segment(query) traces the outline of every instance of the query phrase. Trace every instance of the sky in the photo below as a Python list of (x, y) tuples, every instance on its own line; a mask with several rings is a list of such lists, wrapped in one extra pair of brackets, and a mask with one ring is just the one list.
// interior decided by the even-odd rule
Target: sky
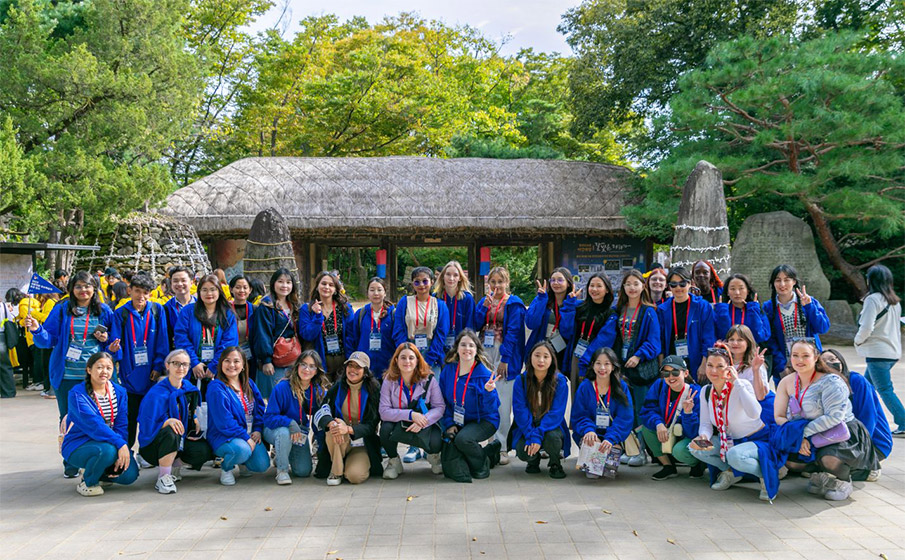
[(427, 20), (440, 20), (451, 26), (466, 24), (481, 30), (485, 37), (499, 43), (508, 36), (508, 42), (501, 48), (501, 54), (506, 55), (514, 54), (522, 48), (531, 48), (539, 52), (558, 52), (562, 54), (571, 54), (571, 50), (565, 41), (565, 36), (556, 31), (562, 16), (567, 10), (580, 4), (580, 0), (341, 0), (332, 3), (308, 0), (277, 0), (278, 6), (271, 9), (253, 28), (260, 29), (272, 26), (279, 17), (283, 1), (287, 1), (291, 15), (287, 14), (290, 23), (287, 36), (291, 36), (297, 29), (299, 21), (305, 17), (333, 13), (343, 21), (355, 16), (363, 16), (371, 23), (375, 23), (387, 15), (394, 15), (404, 12), (415, 12)]

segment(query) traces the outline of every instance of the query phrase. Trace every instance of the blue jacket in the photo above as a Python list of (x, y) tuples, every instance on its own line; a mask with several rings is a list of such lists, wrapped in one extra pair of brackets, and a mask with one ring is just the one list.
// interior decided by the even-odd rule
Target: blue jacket
[(292, 433), (300, 433), (301, 427), (311, 425), (310, 416), (318, 410), (326, 392), (313, 385), (309, 385), (309, 389), (303, 394), (303, 400), (301, 404), (293, 392), (291, 385), (286, 377), (274, 386), (270, 399), (267, 404), (263, 420), (263, 424), (265, 428), (275, 429), (284, 427), (288, 427)]
[[(312, 313), (307, 303), (302, 305), (299, 313), (298, 328), (300, 338), (305, 341), (312, 342), (321, 359), (322, 364), (326, 364), (326, 348), (323, 334), (325, 317), (323, 313)], [(345, 314), (342, 318), (342, 349), (344, 358), (348, 358), (356, 345), (352, 337), (354, 325), (354, 313), (351, 305), (346, 303)], [(339, 313), (339, 307), (335, 313)], [(339, 321), (339, 314), (336, 320)]]
[(450, 324), (447, 335), (451, 334), (453, 338), (466, 328), (470, 328), (474, 325), (476, 306), (473, 295), (469, 292), (465, 292), (461, 299), (450, 299), (443, 290), (440, 301), (446, 303)]
[[(661, 378), (653, 382), (646, 395), (640, 414), (641, 421), (646, 428), (656, 431), (657, 424), (669, 425), (664, 418), (667, 405), (667, 398), (670, 393), (669, 385)], [(696, 437), (699, 431), (700, 416), (700, 398), (695, 397), (693, 411), (689, 414), (685, 413), (681, 402), (676, 406), (674, 400), (670, 404), (670, 413), (675, 405), (677, 414), (681, 418), (676, 422), (681, 422), (685, 436), (690, 439)], [(695, 383), (685, 384), (691, 389), (691, 393), (700, 392), (701, 387)]]
[(730, 327), (736, 324), (744, 324), (751, 330), (757, 343), (762, 344), (770, 338), (770, 327), (769, 322), (763, 314), (760, 303), (752, 301), (747, 303), (744, 311), (734, 308), (733, 303), (719, 303), (714, 306), (715, 336), (717, 340), (724, 340)]
[[(706, 353), (708, 348), (712, 347), (716, 339), (712, 306), (698, 296), (690, 295), (691, 301), (687, 326), (687, 340), (689, 347), (689, 366), (692, 376), (696, 376), (699, 367)], [(675, 298), (671, 297), (658, 307), (661, 336), (661, 354), (665, 355), (670, 352), (670, 347), (675, 335), (672, 307)]]
[(852, 392), (850, 398), (852, 402), (854, 416), (864, 425), (871, 436), (871, 440), (875, 448), (885, 457), (889, 457), (893, 447), (891, 430), (877, 392), (869, 380), (861, 374), (856, 372), (851, 372), (849, 379)]
[(536, 426), (526, 396), (527, 372), (518, 376), (514, 383), (512, 407), (513, 415), (513, 445), (516, 445), (524, 436), (526, 445), (541, 444), (546, 433), (557, 429), (562, 432), (564, 457), (569, 457), (571, 445), (568, 435), (568, 428), (565, 418), (566, 407), (569, 395), (568, 381), (565, 376), (557, 372), (557, 383), (553, 401), (550, 409), (540, 420)]
[[(579, 360), (579, 379), (583, 378), (590, 363), (591, 357), (598, 348), (615, 348), (616, 341), (618, 336), (617, 332), (618, 316), (615, 310), (609, 316), (606, 321), (597, 334), (591, 341)], [(579, 331), (568, 346), (567, 350), (572, 359), (576, 358), (573, 354), (578, 340), (581, 335)]]
[[(528, 352), (539, 342), (545, 340), (549, 317), (553, 310), (548, 307), (549, 295), (545, 293), (539, 293), (532, 301), (525, 315), (525, 325), (531, 332), (527, 341), (526, 348)], [(560, 309), (559, 332), (567, 344), (563, 364), (559, 364), (560, 371), (570, 371), (570, 362), (568, 350), (568, 345), (571, 341), (574, 333), (575, 323), (575, 312), (580, 301), (576, 298), (566, 296)], [(531, 356), (525, 355), (525, 364)]]
[(115, 383), (111, 382), (117, 401), (117, 408), (114, 418), (113, 428), (109, 427), (102, 416), (93, 396), (89, 395), (88, 390), (85, 383), (78, 383), (68, 392), (68, 400), (67, 427), (71, 425), (68, 432), (64, 437), (61, 450), (63, 458), (67, 460), (73, 451), (88, 441), (93, 441), (109, 443), (118, 449), (127, 444), (128, 430), (128, 397), (125, 388)]
[[(229, 441), (236, 438), (246, 441), (252, 437), (247, 430), (245, 415), (245, 410), (240, 399), (231, 387), (218, 379), (214, 379), (207, 387), (206, 400), (208, 404), (208, 419), (207, 440), (214, 451)], [(263, 428), (263, 420), (265, 412), (265, 405), (262, 397), (257, 387), (253, 381), (249, 380), (254, 402), (252, 432), (261, 432)]]
[[(513, 379), (521, 373), (523, 364), (525, 360), (525, 304), (517, 295), (510, 294), (502, 311), (503, 330), (500, 350), (501, 362), (508, 364), (507, 380)], [(488, 312), (484, 304), (486, 296), (476, 305), (472, 327), (479, 334), (487, 322)]]
[[(461, 382), (456, 383), (458, 363), (451, 363), (444, 366), (439, 377), (440, 388), (446, 405), (444, 415), (440, 422), (441, 427), (445, 430), (454, 425), (454, 410), (456, 401), (461, 406), (464, 392), (465, 398), (465, 424), (483, 420), (490, 422), (494, 428), (498, 428), (500, 420), (499, 410), (500, 400), (496, 389), (490, 392), (485, 391), (484, 385), (492, 375), (489, 369), (481, 363), (476, 364), (466, 387), (465, 383), (468, 373), (464, 375)], [(455, 399), (453, 395), (454, 386), (456, 390)]]
[(760, 441), (755, 442), (758, 449), (758, 460), (763, 476), (764, 485), (771, 500), (777, 495), (780, 483), (778, 473), (780, 468), (785, 464), (788, 457), (794, 455), (806, 462), (812, 462), (814, 458), (812, 447), (812, 455), (807, 458), (796, 455), (802, 443), (804, 428), (811, 420), (799, 419), (780, 425), (774, 424), (771, 428), (770, 442)]
[[(436, 327), (427, 352), (424, 358), (430, 367), (441, 366), (445, 355), (445, 340), (449, 330), (449, 310), (438, 299), (438, 318)], [(408, 332), (405, 320), (408, 297), (402, 297), (396, 306), (393, 325), (393, 339), (396, 347), (408, 341)]]
[(290, 338), (296, 334), (297, 326), (291, 323), (283, 313), (274, 308), (271, 304), (262, 302), (255, 311), (253, 328), (255, 333), (251, 340), (253, 356), (259, 365), (267, 364), (272, 362), (273, 349), (277, 335), (286, 338)]
[[(203, 326), (194, 315), (194, 310), (196, 303), (185, 305), (180, 313), (174, 335), (175, 347), (185, 350), (189, 355), (192, 369), (201, 362), (200, 355), (203, 331)], [(221, 353), (229, 347), (238, 345), (236, 317), (229, 309), (226, 314), (227, 324), (224, 328), (219, 325), (215, 326), (215, 336), (213, 357), (207, 364), (208, 369), (216, 374)]]
[[(121, 348), (115, 357), (119, 364), (119, 380), (129, 393), (144, 395), (154, 383), (151, 379), (151, 371), (165, 374), (165, 359), (169, 352), (168, 332), (166, 314), (160, 304), (148, 300), (144, 314), (139, 314), (135, 309), (131, 300), (115, 311), (114, 316), (121, 335)], [(145, 318), (149, 320), (147, 340), (148, 365), (135, 366), (135, 346), (142, 346), (146, 323)], [(134, 322), (134, 340), (132, 329)]]
[[(171, 350), (176, 348), (175, 343), (175, 328), (179, 318), (179, 315), (184, 306), (180, 305), (178, 301), (175, 297), (171, 297), (163, 306), (164, 311), (166, 312), (168, 335), (168, 340)], [(192, 295), (189, 303), (195, 303), (196, 299), (196, 295)]]
[[(769, 323), (771, 332), (767, 344), (773, 357), (773, 365), (772, 374), (778, 385), (780, 373), (786, 368), (787, 357), (786, 342), (780, 318), (780, 312), (775, 309), (772, 299), (763, 303), (763, 312)], [(829, 330), (830, 324), (829, 319), (823, 307), (816, 298), (812, 298), (812, 302), (799, 308), (803, 312), (806, 321), (805, 328), (807, 337), (813, 337), (818, 347), (822, 352), (822, 346), (818, 335), (825, 333)]]
[(584, 379), (579, 385), (573, 400), (570, 423), (574, 440), (580, 447), (583, 436), (590, 432), (594, 432), (603, 439), (613, 444), (621, 444), (629, 435), (633, 427), (634, 411), (629, 388), (625, 381), (621, 381), (621, 387), (627, 399), (627, 403), (623, 403), (618, 399), (611, 395), (609, 406), (609, 411), (611, 420), (610, 427), (598, 430), (596, 424), (597, 400), (596, 391), (593, 380)]
[[(47, 319), (33, 334), (34, 344), (40, 348), (52, 348), (49, 365), (51, 386), (58, 389), (64, 377), (66, 357), (70, 344), (70, 321), (72, 317), (69, 311), (68, 300), (61, 300), (52, 309)], [(110, 343), (121, 336), (111, 309), (105, 304), (101, 304), (101, 316), (99, 322), (108, 328), (108, 337), (106, 343), (100, 343), (100, 349), (106, 351)], [(81, 340), (81, 333), (76, 333), (77, 340)], [(93, 335), (89, 332), (88, 337)]]
[(193, 394), (198, 403), (201, 398), (199, 389), (189, 381), (187, 377), (183, 379), (180, 387), (176, 388), (171, 384), (168, 377), (163, 377), (160, 381), (150, 388), (142, 400), (139, 410), (138, 421), (140, 428), (138, 440), (140, 446), (146, 446), (152, 443), (166, 421), (171, 418), (176, 418), (183, 424), (186, 433), (194, 431), (194, 418), (189, 416), (190, 406), (188, 395)]
[(386, 305), (386, 316), (375, 324), (379, 331), (381, 339), (381, 349), (374, 351), (370, 351), (370, 338), (372, 330), (372, 307), (370, 302), (354, 313), (350, 335), (353, 351), (363, 351), (369, 356), (371, 365), (370, 369), (377, 379), (381, 380), (395, 351), (396, 346), (393, 340), (393, 332), (395, 307), (391, 305)]

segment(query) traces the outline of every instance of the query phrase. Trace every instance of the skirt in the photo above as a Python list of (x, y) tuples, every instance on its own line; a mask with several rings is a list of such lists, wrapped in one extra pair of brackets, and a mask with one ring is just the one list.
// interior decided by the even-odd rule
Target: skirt
[(866, 428), (857, 418), (846, 423), (851, 436), (847, 441), (829, 445), (816, 449), (815, 454), (818, 461), (825, 456), (833, 456), (840, 460), (852, 470), (874, 470), (879, 469), (879, 458)]

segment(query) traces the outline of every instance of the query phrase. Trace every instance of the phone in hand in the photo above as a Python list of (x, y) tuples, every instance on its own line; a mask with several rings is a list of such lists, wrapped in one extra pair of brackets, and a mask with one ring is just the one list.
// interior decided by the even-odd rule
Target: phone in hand
[(706, 438), (699, 437), (694, 440), (694, 442), (699, 448), (704, 449), (713, 447), (712, 441)]
[(100, 324), (98, 325), (97, 325), (93, 332), (95, 334), (102, 333), (106, 333), (108, 330), (106, 326), (101, 324)]

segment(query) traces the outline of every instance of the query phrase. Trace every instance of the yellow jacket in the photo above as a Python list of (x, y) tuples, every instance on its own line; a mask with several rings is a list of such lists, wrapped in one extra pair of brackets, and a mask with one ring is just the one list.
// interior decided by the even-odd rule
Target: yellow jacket
[[(20, 301), (19, 306), (19, 313), (17, 323), (24, 328), (26, 318), (31, 310), (31, 316), (35, 317), (42, 324), (48, 316), (42, 312), (42, 308), (40, 302), (33, 297), (28, 296)], [(32, 333), (26, 329), (26, 340), (29, 347), (34, 345)]]

